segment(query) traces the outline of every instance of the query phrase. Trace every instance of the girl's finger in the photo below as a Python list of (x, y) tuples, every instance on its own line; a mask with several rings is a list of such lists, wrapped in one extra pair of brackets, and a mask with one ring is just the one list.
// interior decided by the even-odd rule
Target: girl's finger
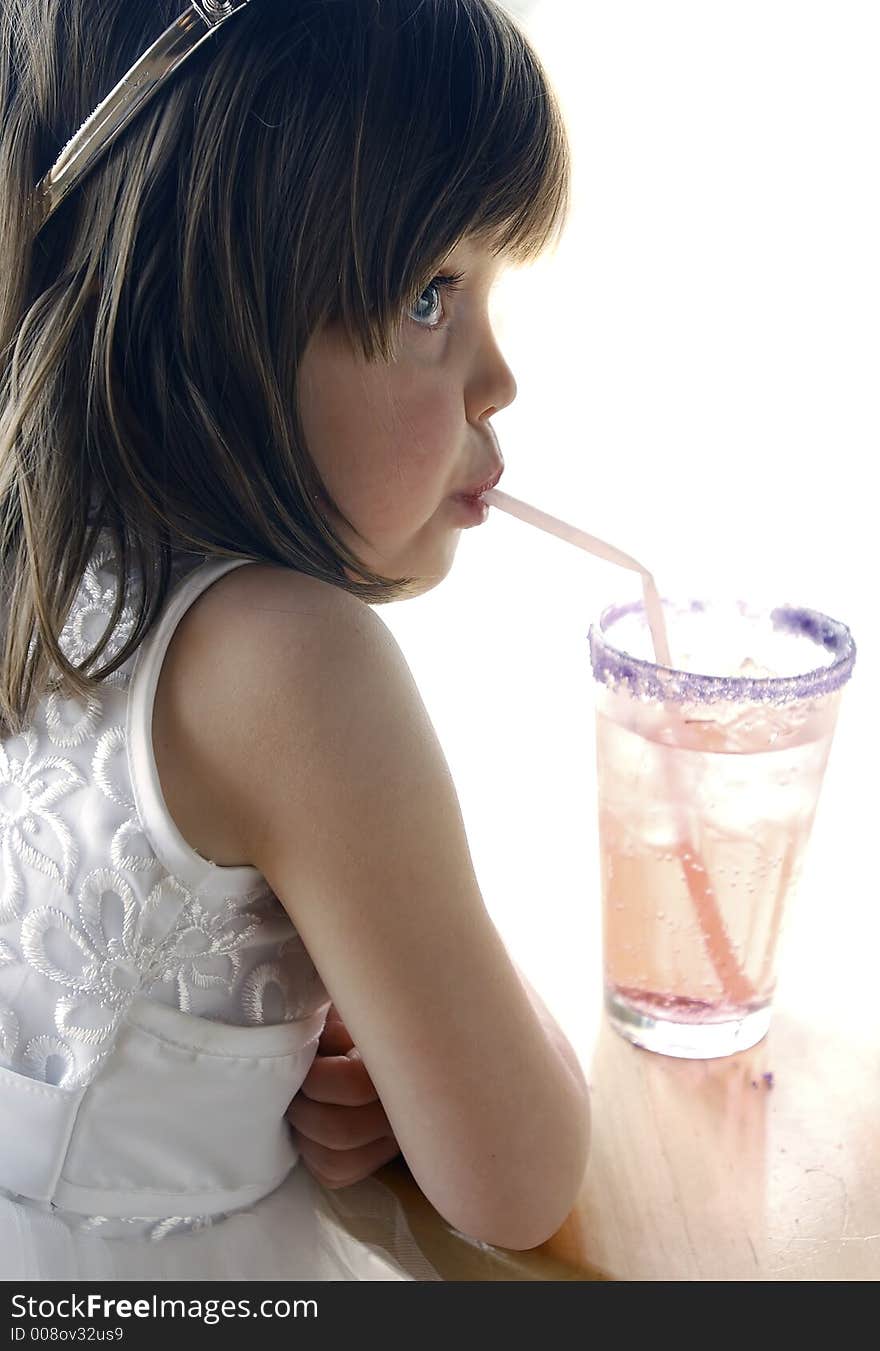
[(346, 1151), (364, 1146), (384, 1136), (393, 1136), (394, 1132), (381, 1104), (377, 1101), (361, 1107), (342, 1107), (315, 1102), (297, 1095), (286, 1112), (287, 1120), (300, 1134), (329, 1149)]
[(380, 1167), (389, 1162), (401, 1152), (394, 1137), (381, 1138), (362, 1148), (350, 1151), (338, 1151), (330, 1150), (294, 1132), (295, 1141), (300, 1151), (301, 1159), (319, 1183), (331, 1190), (354, 1184), (369, 1177)]
[(352, 1050), (349, 1054), (341, 1056), (320, 1056), (316, 1057), (300, 1088), (300, 1093), (316, 1102), (337, 1104), (348, 1107), (359, 1107), (378, 1100), (378, 1095), (364, 1064), (356, 1050)]
[(331, 1005), (318, 1045), (318, 1054), (342, 1055), (354, 1047), (354, 1043), (344, 1023)]

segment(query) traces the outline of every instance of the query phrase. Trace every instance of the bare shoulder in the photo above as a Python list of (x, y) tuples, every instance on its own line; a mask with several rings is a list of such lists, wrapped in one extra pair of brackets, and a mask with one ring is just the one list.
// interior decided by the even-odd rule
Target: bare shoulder
[(342, 588), (292, 569), (252, 564), (237, 568), (225, 575), (204, 593), (193, 627), (202, 630), (207, 643), (216, 645), (218, 634), (224, 634), (224, 662), (230, 666), (255, 660), (262, 664), (274, 660), (286, 662), (294, 658), (299, 662), (326, 656), (333, 644), (371, 632), (391, 641), (390, 632), (372, 607)]
[[(393, 642), (385, 625), (370, 607), (343, 589), (291, 569), (249, 563), (226, 573), (196, 598), (175, 629), (162, 666), (154, 704), (153, 745), (162, 790), (171, 817), (191, 847), (223, 867), (249, 863), (246, 823), (238, 804), (240, 789), (259, 820), (264, 816), (260, 795), (274, 793), (273, 730), (282, 719), (289, 734), (301, 716), (303, 737), (311, 703), (310, 690), (323, 690), (329, 699), (335, 683), (326, 677), (351, 643), (368, 642), (370, 633)], [(293, 700), (285, 693), (298, 688), (302, 697)]]
[(222, 615), (223, 622), (240, 623), (248, 626), (253, 622), (271, 624), (271, 614), (319, 617), (329, 615), (341, 618), (348, 613), (353, 618), (374, 611), (345, 589), (293, 569), (254, 563), (249, 563), (224, 574), (205, 591), (188, 613), (199, 616), (199, 623), (213, 626)]

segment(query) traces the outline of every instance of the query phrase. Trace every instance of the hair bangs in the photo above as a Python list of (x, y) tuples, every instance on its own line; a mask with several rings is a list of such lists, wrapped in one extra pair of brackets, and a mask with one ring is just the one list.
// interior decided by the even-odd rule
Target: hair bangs
[(366, 356), (390, 359), (407, 304), (414, 302), (454, 244), (469, 236), (518, 266), (532, 261), (558, 240), (568, 217), (571, 188), (570, 150), (558, 100), (537, 54), (510, 14), (491, 0), (394, 0), (381, 6), (371, 27), (360, 102), (354, 110), (357, 132), (351, 187), (351, 270), (340, 298), (340, 316), (351, 334), (358, 336)]

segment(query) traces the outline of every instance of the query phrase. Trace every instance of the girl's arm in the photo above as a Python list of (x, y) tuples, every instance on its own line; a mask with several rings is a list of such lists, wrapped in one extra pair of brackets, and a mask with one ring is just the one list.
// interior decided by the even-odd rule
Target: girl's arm
[[(482, 900), (449, 767), (404, 656), (378, 613), (351, 594), (287, 569), (253, 566), (236, 571), (237, 583), (219, 616), (206, 604), (188, 634), (193, 657), (182, 651), (183, 676), (175, 683), (175, 721), (191, 763), (201, 766), (207, 811), (231, 822), (236, 854), (258, 868), (289, 913), (365, 1063), (402, 1153), (420, 1189), (452, 1226), (484, 1241), (513, 1249), (537, 1246), (559, 1230), (579, 1196), (590, 1138), (586, 1088), (568, 1043), (540, 1000), (516, 970)], [(216, 631), (221, 624), (227, 642), (222, 663), (216, 660)]]
[[(351, 1185), (372, 1175), (399, 1154), (399, 1147), (367, 1069), (335, 1006), (331, 1006), (314, 1064), (286, 1113), (303, 1160), (318, 1181), (330, 1189)], [(517, 973), (548, 1036), (569, 1065), (575, 1080), (582, 1086), (585, 1118), (589, 1120), (588, 1091), (577, 1056), (542, 1000), (517, 965)]]

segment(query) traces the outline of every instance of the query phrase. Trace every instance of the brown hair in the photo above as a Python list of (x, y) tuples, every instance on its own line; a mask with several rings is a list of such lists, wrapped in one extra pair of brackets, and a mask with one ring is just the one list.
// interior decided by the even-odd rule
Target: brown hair
[[(320, 506), (329, 500), (305, 445), (295, 399), (298, 364), (311, 334), (326, 322), (338, 322), (368, 360), (392, 361), (403, 317), (456, 242), (469, 235), (516, 263), (530, 262), (558, 237), (570, 208), (569, 154), (560, 109), (538, 58), (510, 13), (488, 0), (254, 0), (197, 51), (123, 134), (34, 240), (27, 227), (27, 199), (71, 135), (183, 7), (183, 0), (109, 4), (103, 0), (3, 0), (0, 21), (0, 720), (7, 733), (21, 731), (43, 689), (85, 696), (128, 658), (155, 624), (168, 592), (174, 553), (240, 556), (309, 573), (374, 603), (403, 597), (412, 579), (386, 579), (367, 570), (336, 535)], [(122, 579), (135, 562), (143, 587), (128, 640), (101, 669), (95, 670), (129, 597), (121, 585), (108, 630), (85, 661), (72, 666), (57, 641), (101, 527), (108, 531)]]

